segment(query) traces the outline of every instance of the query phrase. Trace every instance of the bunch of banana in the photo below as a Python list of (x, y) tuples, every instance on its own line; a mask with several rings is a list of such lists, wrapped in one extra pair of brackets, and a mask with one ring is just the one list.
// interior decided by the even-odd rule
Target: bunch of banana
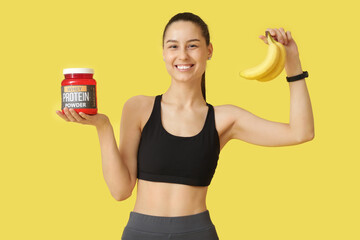
[(268, 52), (266, 57), (264, 61), (260, 64), (254, 67), (244, 70), (240, 72), (240, 76), (246, 79), (253, 80), (257, 80), (263, 82), (269, 81), (277, 77), (282, 71), (284, 67), (286, 58), (286, 51), (284, 45), (274, 40), (271, 35), (267, 30), (265, 33), (267, 38), (268, 44)]

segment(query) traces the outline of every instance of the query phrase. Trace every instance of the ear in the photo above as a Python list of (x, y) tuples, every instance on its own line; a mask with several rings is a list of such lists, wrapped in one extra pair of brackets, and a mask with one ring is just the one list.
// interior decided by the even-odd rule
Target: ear
[(211, 59), (213, 52), (213, 46), (211, 42), (210, 41), (208, 48), (208, 57), (210, 57)]

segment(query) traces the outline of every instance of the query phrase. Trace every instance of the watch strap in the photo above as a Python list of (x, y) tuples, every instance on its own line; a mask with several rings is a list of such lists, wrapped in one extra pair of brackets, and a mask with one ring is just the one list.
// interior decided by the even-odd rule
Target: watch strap
[(290, 77), (286, 77), (286, 78), (288, 82), (292, 82), (298, 80), (303, 79), (309, 76), (307, 71), (303, 71), (303, 73), (295, 76)]

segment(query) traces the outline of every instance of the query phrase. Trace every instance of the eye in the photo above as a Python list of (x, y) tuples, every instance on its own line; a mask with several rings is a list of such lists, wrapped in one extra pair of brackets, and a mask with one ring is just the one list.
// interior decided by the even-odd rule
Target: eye
[[(177, 47), (175, 46), (177, 45), (173, 45), (169, 46), (169, 48)], [(190, 45), (190, 47), (197, 47), (197, 45)]]

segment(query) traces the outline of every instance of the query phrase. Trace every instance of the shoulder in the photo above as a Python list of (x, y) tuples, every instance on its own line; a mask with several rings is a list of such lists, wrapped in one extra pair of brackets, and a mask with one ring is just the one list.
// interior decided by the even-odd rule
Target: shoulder
[(241, 116), (241, 115), (245, 115), (249, 112), (243, 108), (230, 104), (225, 104), (223, 105), (213, 106), (216, 113), (220, 118), (229, 120), (233, 120)]
[(213, 106), (214, 109), (215, 121), (216, 128), (219, 135), (220, 141), (220, 148), (222, 149), (226, 144), (228, 142), (232, 139), (233, 135), (233, 130), (236, 125), (236, 122), (243, 109), (234, 105), (230, 104), (225, 104), (223, 105)]
[(150, 115), (152, 111), (155, 99), (156, 96), (138, 95), (137, 95), (130, 97), (125, 103), (123, 112), (130, 112), (133, 116), (134, 121), (136, 121), (139, 125), (141, 130), (143, 127), (145, 122), (146, 122)]
[(237, 107), (233, 105), (229, 104), (223, 104), (225, 105), (220, 105), (214, 106), (213, 104), (215, 119), (216, 127), (218, 131), (220, 136), (224, 136), (227, 140), (228, 135), (236, 120), (236, 117)]
[(226, 104), (224, 105), (214, 106), (215, 116), (220, 120), (218, 121), (225, 122), (226, 127), (232, 127), (236, 124), (240, 122), (245, 123), (243, 122), (255, 120), (253, 119), (257, 117), (257, 116), (243, 108), (235, 105), (230, 104)]
[(137, 95), (135, 95), (126, 100), (124, 107), (130, 108), (134, 110), (138, 110), (136, 111), (139, 112), (139, 110), (143, 110), (153, 104), (155, 97), (155, 96)]
[(213, 106), (215, 114), (220, 119), (225, 120), (225, 119), (229, 120), (233, 118), (234, 118), (234, 114), (240, 110), (238, 109), (242, 109), (241, 108), (231, 104), (223, 104), (225, 105), (221, 105)]
[(136, 95), (131, 97), (126, 100), (125, 104), (131, 106), (138, 106), (142, 104), (143, 104), (146, 99), (146, 96), (144, 95)]

